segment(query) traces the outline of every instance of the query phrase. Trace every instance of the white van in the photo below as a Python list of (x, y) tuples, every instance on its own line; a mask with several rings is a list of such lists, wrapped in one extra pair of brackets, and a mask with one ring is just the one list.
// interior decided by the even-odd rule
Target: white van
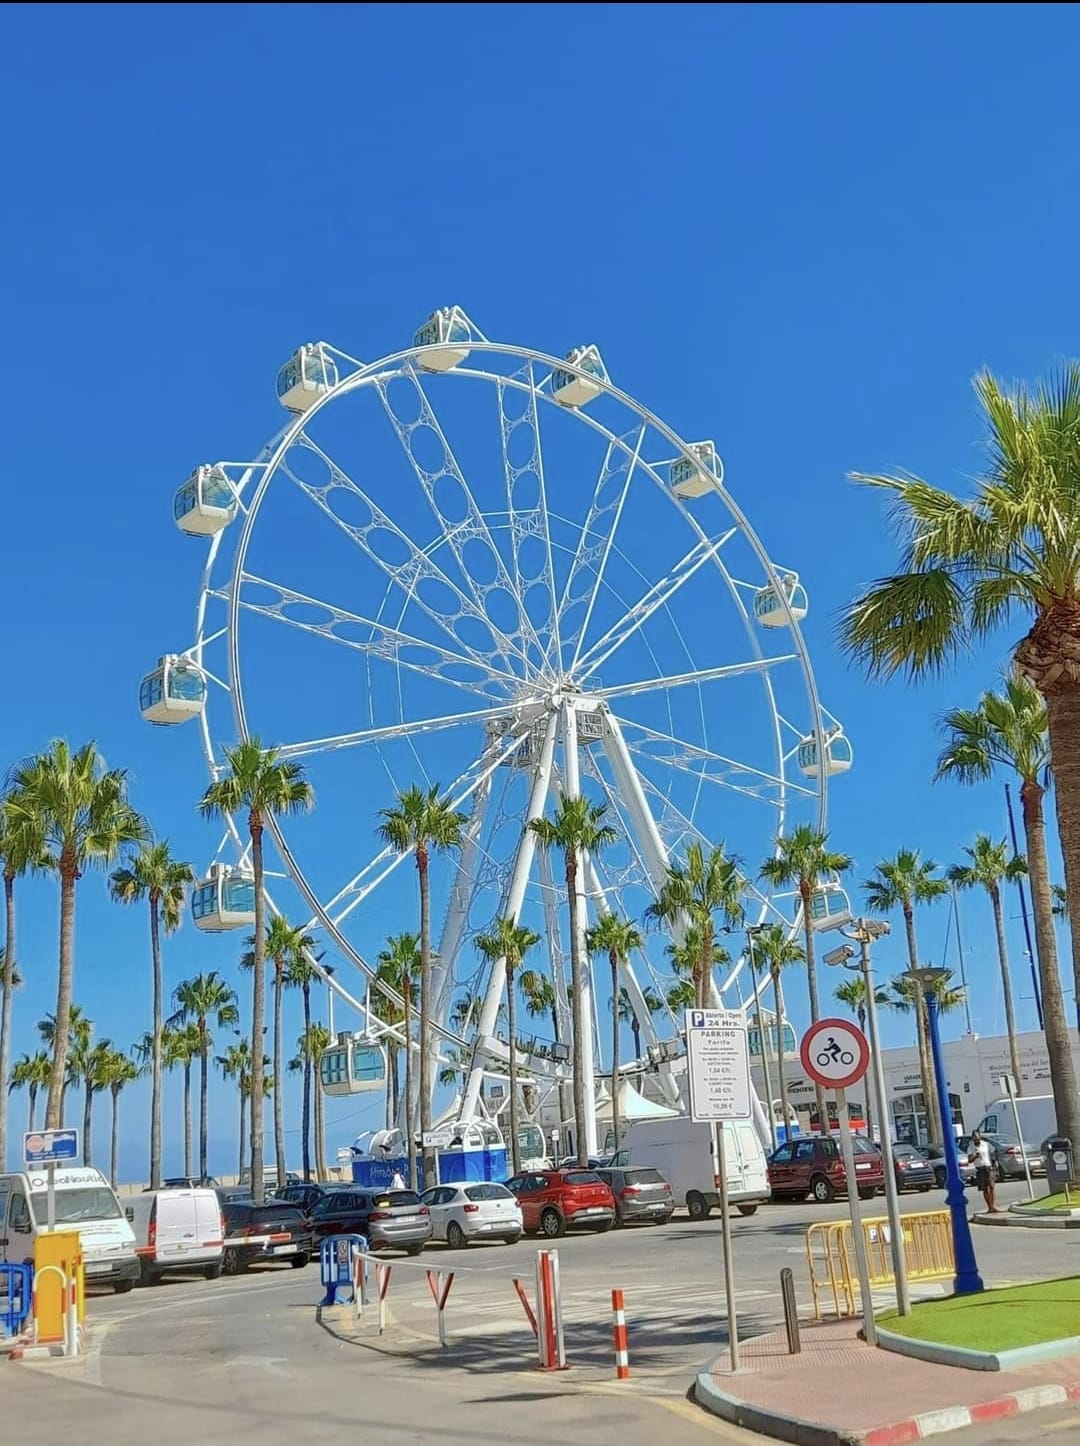
[[(130, 1290), (140, 1274), (134, 1235), (115, 1194), (105, 1177), (94, 1168), (83, 1166), (58, 1166), (55, 1171), (55, 1229), (79, 1231), (87, 1283), (110, 1283), (118, 1294)], [(33, 1264), (35, 1237), (47, 1232), (47, 1176), (45, 1171), (0, 1175), (0, 1261)]]
[[(1053, 1095), (1038, 1096), (1018, 1096), (1015, 1101), (1024, 1142), (1037, 1151), (1043, 1140), (1057, 1133), (1056, 1111)], [(1006, 1097), (992, 1101), (988, 1106), (986, 1114), (976, 1127), (980, 1133), (997, 1136), (1016, 1143), (1016, 1123), (1013, 1111), (1013, 1100)]]
[[(694, 1122), (686, 1117), (626, 1121), (619, 1144), (630, 1149), (631, 1163), (654, 1166), (670, 1181), (675, 1200), (684, 1202), (691, 1219), (704, 1220), (719, 1203), (715, 1166), (712, 1156), (712, 1126)], [(744, 1215), (754, 1215), (759, 1203), (770, 1198), (765, 1155), (752, 1123), (739, 1121), (723, 1123), (729, 1201)]]
[(127, 1205), (125, 1213), (134, 1231), (142, 1284), (150, 1284), (169, 1271), (199, 1271), (208, 1279), (215, 1279), (221, 1274), (224, 1245), (224, 1227), (220, 1204), (215, 1190), (208, 1188), (166, 1188), (155, 1191), (144, 1191)]

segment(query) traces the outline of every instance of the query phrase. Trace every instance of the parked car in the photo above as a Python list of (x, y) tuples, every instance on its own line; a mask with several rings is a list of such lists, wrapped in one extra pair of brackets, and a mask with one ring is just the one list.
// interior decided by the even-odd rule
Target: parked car
[(636, 1166), (611, 1169), (601, 1168), (597, 1172), (611, 1190), (615, 1207), (615, 1223), (617, 1227), (629, 1223), (647, 1221), (660, 1225), (667, 1224), (673, 1215), (674, 1203), (671, 1186), (658, 1169), (650, 1166)]
[(924, 1192), (931, 1190), (936, 1184), (936, 1176), (933, 1164), (923, 1152), (910, 1144), (897, 1143), (892, 1146), (893, 1166), (898, 1190), (918, 1190)]
[[(166, 1178), (163, 1182), (162, 1188), (169, 1189), (218, 1188), (220, 1183), (215, 1177), (209, 1175), (202, 1177), (187, 1176)], [(152, 1188), (146, 1187), (145, 1194)]]
[[(934, 1172), (936, 1186), (944, 1189), (947, 1183), (944, 1153), (941, 1145), (927, 1145), (924, 1150)], [(966, 1149), (962, 1149), (958, 1140), (958, 1158), (962, 1183), (966, 1186), (973, 1185), (975, 1180), (975, 1167), (967, 1160)], [(995, 1179), (997, 1174), (995, 1165)]]
[(328, 1192), (312, 1209), (311, 1224), (317, 1242), (326, 1237), (341, 1234), (363, 1234), (371, 1251), (398, 1247), (410, 1255), (418, 1255), (433, 1234), (429, 1207), (422, 1203), (417, 1193), (407, 1189), (376, 1190), (349, 1187)]
[(222, 1262), (223, 1272), (227, 1275), (238, 1275), (256, 1261), (286, 1261), (296, 1269), (307, 1264), (315, 1249), (310, 1224), (297, 1208), (282, 1202), (272, 1201), (259, 1205), (248, 1199), (228, 1202), (224, 1205), (225, 1247)]
[(273, 1198), (295, 1205), (306, 1215), (310, 1216), (315, 1206), (327, 1195), (350, 1187), (337, 1184), (322, 1184), (311, 1182), (285, 1185), (282, 1189), (273, 1191)]
[(492, 1239), (515, 1245), (523, 1233), (523, 1222), (521, 1209), (514, 1195), (504, 1185), (485, 1182), (464, 1182), (433, 1187), (421, 1197), (431, 1216), (432, 1238), (443, 1240), (452, 1248), (460, 1248), (475, 1240)]
[[(58, 1165), (54, 1177), (54, 1216), (56, 1229), (78, 1231), (87, 1285), (110, 1284), (116, 1293), (130, 1292), (139, 1276), (139, 1263), (133, 1231), (108, 1180), (97, 1170), (88, 1166)], [(0, 1263), (34, 1263), (36, 1241), (48, 1229), (48, 1173), (39, 1166), (30, 1166), (24, 1171), (0, 1175)]]
[[(772, 1199), (804, 1199), (809, 1195), (821, 1203), (829, 1202), (838, 1194), (846, 1194), (847, 1188), (844, 1164), (838, 1141), (832, 1138), (813, 1137), (784, 1143), (769, 1158), (767, 1169)], [(853, 1134), (852, 1141), (857, 1176), (863, 1183), (857, 1188), (860, 1198), (871, 1198), (884, 1184), (884, 1166), (882, 1156), (866, 1137)]]
[(998, 1135), (986, 1135), (982, 1136), (990, 1143), (999, 1179), (1026, 1179), (1024, 1157), (1026, 1153), (1028, 1168), (1031, 1175), (1045, 1175), (1045, 1166), (1039, 1146), (1026, 1142), (1017, 1143), (1013, 1138)]
[(140, 1281), (144, 1286), (159, 1280), (167, 1273), (197, 1271), (209, 1279), (216, 1279), (222, 1272), (225, 1223), (215, 1190), (201, 1187), (189, 1188), (183, 1187), (144, 1192), (134, 1197), (124, 1212), (134, 1231), (140, 1264)]
[(525, 1231), (555, 1238), (562, 1236), (567, 1229), (584, 1228), (602, 1232), (610, 1229), (615, 1219), (615, 1204), (610, 1188), (594, 1170), (568, 1169), (525, 1172), (507, 1181), (505, 1187), (515, 1195), (520, 1206)]

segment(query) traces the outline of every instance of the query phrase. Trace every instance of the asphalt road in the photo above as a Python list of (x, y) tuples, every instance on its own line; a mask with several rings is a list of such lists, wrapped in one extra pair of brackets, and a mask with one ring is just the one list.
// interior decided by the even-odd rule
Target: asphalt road
[[(547, 1375), (534, 1370), (534, 1344), (512, 1282), (517, 1274), (531, 1291), (537, 1242), (475, 1247), (461, 1253), (432, 1246), (419, 1261), (394, 1260), (388, 1297), (391, 1321), (380, 1339), (372, 1307), (355, 1330), (347, 1311), (317, 1319), (318, 1271), (267, 1267), (235, 1280), (182, 1280), (126, 1295), (91, 1299), (92, 1349), (84, 1361), (2, 1366), (5, 1439), (63, 1440), (66, 1433), (116, 1446), (227, 1441), (273, 1443), (303, 1438), (304, 1446), (402, 1446), (436, 1439), (447, 1446), (499, 1446), (512, 1436), (516, 1446), (581, 1446), (584, 1427), (595, 1446), (645, 1446), (674, 1432), (681, 1446), (762, 1441), (705, 1415), (684, 1399), (694, 1372), (726, 1344), (719, 1219), (696, 1224), (677, 1217), (667, 1228), (643, 1227), (597, 1236), (571, 1236), (559, 1242), (569, 1371)], [(803, 1239), (808, 1222), (841, 1217), (842, 1205), (771, 1205), (733, 1223), (740, 1334), (772, 1330), (781, 1321), (779, 1270), (790, 1265), (806, 1302)], [(1080, 1234), (981, 1228), (974, 1233), (981, 1267), (989, 1284), (1080, 1270)], [(1053, 1411), (951, 1437), (957, 1446), (1014, 1446), (1055, 1430)], [(632, 1381), (615, 1383), (611, 1342), (610, 1290), (624, 1289), (631, 1336)], [(425, 1268), (456, 1272), (447, 1308), (448, 1349), (440, 1349)], [(941, 1205), (939, 1192), (904, 1198), (905, 1210)], [(1005, 1187), (1004, 1202), (1023, 1193), (1022, 1187)]]

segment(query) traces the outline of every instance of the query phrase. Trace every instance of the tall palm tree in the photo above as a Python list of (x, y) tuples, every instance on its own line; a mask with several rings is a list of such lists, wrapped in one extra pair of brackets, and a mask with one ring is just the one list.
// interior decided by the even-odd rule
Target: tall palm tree
[[(312, 1022), (311, 1001), (312, 986), (320, 977), (316, 968), (316, 958), (313, 951), (314, 941), (308, 936), (309, 942), (289, 957), (286, 966), (285, 987), (290, 988), (299, 988), (302, 995), (305, 1034)], [(302, 1058), (302, 1167), (304, 1181), (311, 1181), (312, 1084), (313, 1063), (305, 1054)]]
[[(551, 1022), (552, 1040), (557, 1047), (563, 1044), (559, 1004), (556, 988), (552, 979), (538, 969), (524, 969), (519, 976), (519, 989), (528, 1015), (532, 1018), (548, 1016)], [(560, 1119), (564, 1121), (569, 1118), (570, 1110), (565, 1081), (560, 1081), (558, 1089)]]
[[(283, 995), (289, 981), (291, 964), (314, 948), (314, 938), (301, 928), (291, 925), (283, 915), (275, 915), (268, 924), (264, 952), (273, 963), (273, 1076), (277, 1083), (273, 1101), (276, 1177), (277, 1189), (284, 1188), (286, 1181), (286, 1167), (283, 1104), (283, 1092), (280, 1086), (283, 1069)], [(252, 936), (247, 939), (248, 951), (241, 957), (241, 967), (248, 971), (255, 967), (255, 940)]]
[[(228, 772), (208, 787), (198, 806), (204, 816), (212, 818), (247, 811), (247, 824), (250, 841), (254, 892), (254, 948), (252, 1005), (252, 1059), (262, 1058), (265, 1017), (266, 902), (264, 894), (264, 833), (268, 816), (287, 816), (312, 808), (315, 794), (300, 764), (280, 757), (275, 748), (264, 748), (257, 736), (224, 751)], [(264, 1201), (263, 1076), (261, 1069), (252, 1073), (251, 1104), (251, 1190), (253, 1200), (260, 1205)]]
[[(617, 997), (618, 1001), (617, 1005), (620, 1021), (628, 1026), (632, 1035), (635, 1058), (641, 1059), (641, 1041), (640, 1036), (642, 1022), (639, 1018), (629, 994), (625, 987), (621, 987)], [(650, 1016), (664, 1009), (664, 1000), (651, 987), (645, 987), (642, 992), (646, 1010)]]
[(179, 1010), (174, 1022), (193, 1022), (198, 1034), (200, 1067), (199, 1178), (208, 1179), (208, 1077), (210, 1052), (213, 1047), (213, 1038), (209, 1026), (211, 1021), (218, 1028), (233, 1027), (239, 1020), (235, 991), (214, 971), (181, 982), (174, 991), (174, 1000)]
[[(775, 887), (796, 887), (799, 895), (811, 1019), (814, 1024), (821, 1018), (812, 911), (812, 896), (825, 876), (846, 873), (853, 864), (848, 855), (830, 848), (828, 834), (805, 824), (796, 827), (790, 835), (780, 835), (775, 842), (775, 853), (761, 865), (760, 877)], [(822, 1132), (828, 1134), (828, 1115), (824, 1088), (816, 1084), (816, 1100)]]
[(617, 832), (606, 820), (606, 804), (592, 802), (583, 795), (569, 796), (559, 793), (554, 819), (542, 817), (531, 820), (528, 826), (542, 849), (558, 848), (563, 851), (570, 926), (573, 1035), (573, 1093), (576, 1146), (579, 1164), (588, 1166), (588, 1143), (585, 1130), (586, 1108), (583, 1068), (583, 1047), (590, 1025), (585, 1013), (584, 962), (582, 955), (585, 920), (579, 919), (578, 875), (580, 858), (584, 852), (596, 856), (617, 839)]
[[(330, 1030), (315, 1021), (297, 1040), (298, 1055), (290, 1062), (290, 1070), (297, 1071), (303, 1068), (305, 1062), (314, 1066), (331, 1042)], [(323, 1102), (324, 1098), (320, 1074), (317, 1068), (313, 1070), (315, 1141), (315, 1171), (317, 1180), (325, 1180), (328, 1176), (325, 1152), (325, 1132)]]
[(109, 1089), (111, 1096), (110, 1169), (110, 1181), (115, 1190), (118, 1183), (119, 1114), (120, 1095), (125, 1086), (139, 1077), (142, 1071), (131, 1057), (118, 1050), (110, 1049), (98, 1071), (99, 1089)]
[(604, 914), (586, 933), (586, 944), (591, 953), (607, 954), (611, 972), (611, 1005), (612, 1027), (611, 1078), (610, 1088), (612, 1104), (612, 1129), (615, 1152), (620, 1148), (620, 1122), (618, 1109), (619, 1037), (621, 1018), (618, 1006), (619, 996), (619, 968), (625, 969), (631, 952), (644, 946), (642, 935), (633, 923), (613, 913)]
[(398, 1087), (398, 1046), (391, 1043), (392, 1065), (392, 1087), (394, 1099), (394, 1120), (398, 1119), (397, 1110), (402, 1107), (403, 1132), (407, 1148), (409, 1188), (415, 1189), (417, 1181), (416, 1155), (412, 1111), (412, 1005), (415, 989), (422, 976), (422, 956), (418, 936), (409, 932), (388, 937), (386, 946), (377, 957), (376, 977), (386, 983), (403, 1000), (399, 1016), (392, 1000), (381, 995), (380, 1016), (388, 1023), (401, 1026), (404, 1037), (404, 1097), (403, 1102)]
[[(760, 929), (754, 939), (755, 953), (767, 969), (773, 986), (774, 1007), (776, 1030), (779, 1093), (781, 1105), (781, 1114), (787, 1138), (790, 1132), (790, 1114), (785, 1075), (783, 1010), (781, 988), (781, 973), (787, 967), (805, 963), (805, 952), (797, 940), (789, 938), (782, 925), (772, 924)], [(770, 1104), (770, 1118), (773, 1111)]]
[(1006, 840), (994, 841), (986, 833), (976, 836), (974, 846), (963, 849), (969, 862), (950, 867), (947, 871), (948, 880), (959, 888), (981, 887), (986, 891), (992, 906), (1012, 1071), (1018, 1095), (1023, 1088), (1007, 948), (1000, 885), (1004, 882), (1015, 882), (1027, 873), (1026, 859), (1019, 855), (1010, 858)]
[(697, 990), (697, 1008), (709, 1007), (713, 983), (712, 966), (716, 926), (715, 915), (720, 912), (726, 927), (731, 928), (741, 922), (744, 912), (741, 899), (745, 886), (738, 859), (726, 853), (723, 843), (706, 853), (700, 843), (692, 842), (687, 848), (684, 864), (677, 861), (668, 864), (666, 877), (656, 899), (646, 910), (646, 917), (666, 924), (670, 927), (694, 928), (701, 950), (700, 961), (693, 975)]
[(193, 1175), (191, 1081), (191, 1066), (200, 1056), (202, 1042), (197, 1023), (191, 1021), (165, 1027), (162, 1044), (163, 1065), (168, 1071), (179, 1066), (183, 1071), (184, 1164), (183, 1174), (190, 1179)]
[[(1075, 640), (1080, 583), (1080, 365), (1072, 361), (1035, 388), (1022, 384), (1008, 392), (986, 371), (975, 379), (988, 441), (986, 467), (966, 500), (912, 477), (862, 476), (856, 479), (888, 493), (903, 544), (898, 573), (877, 581), (850, 605), (842, 628), (845, 646), (874, 675), (889, 677), (901, 671), (916, 679), (942, 670), (973, 643), (987, 640), (1016, 616), (1031, 627), (1014, 650), (1014, 661), (1045, 702), (1066, 888), (1075, 888), (1080, 877), (1080, 667)], [(1060, 1134), (1080, 1138), (1080, 1105), (1063, 1017), (1056, 1014), (1060, 983), (1054, 979), (1049, 1012), (1043, 1009)], [(1033, 831), (1043, 838), (1042, 795), (1028, 789)], [(1070, 919), (1075, 967), (1080, 967), (1080, 913)], [(1052, 934), (1052, 920), (1035, 905), (1037, 934)], [(1033, 897), (1042, 886), (1033, 849), (1028, 848)], [(1051, 971), (1039, 941), (1040, 967), (1044, 980)]]
[(107, 1086), (104, 1077), (107, 1071), (109, 1060), (114, 1051), (111, 1041), (107, 1039), (91, 1043), (90, 1038), (91, 1025), (87, 1022), (87, 1032), (85, 1037), (72, 1036), (72, 1045), (69, 1056), (69, 1074), (72, 1083), (81, 1083), (84, 1091), (83, 1132), (83, 1164), (89, 1167), (92, 1163), (92, 1107), (94, 1094)]
[[(420, 979), (420, 1113), (422, 1138), (431, 1132), (432, 1089), (431, 1068), (435, 1053), (431, 1027), (432, 960), (430, 934), (430, 890), (429, 871), (431, 851), (442, 852), (460, 847), (467, 816), (453, 809), (448, 802), (440, 798), (440, 787), (434, 784), (427, 792), (415, 785), (400, 793), (394, 807), (380, 810), (377, 832), (382, 842), (400, 854), (413, 853), (418, 874), (420, 914), (419, 925), (421, 962)], [(425, 1183), (434, 1179), (432, 1152), (424, 1146)]]
[(109, 880), (111, 896), (124, 905), (147, 901), (149, 909), (153, 1003), (151, 1074), (150, 1189), (160, 1189), (162, 1174), (162, 1046), (164, 983), (161, 947), (161, 928), (169, 935), (179, 928), (188, 887), (195, 880), (191, 864), (173, 858), (167, 841), (146, 838), (124, 865), (114, 871)]
[(515, 1017), (516, 992), (515, 975), (528, 951), (539, 942), (540, 934), (508, 917), (497, 918), (491, 931), (477, 936), (475, 942), (478, 951), (494, 968), (501, 958), (504, 965), (506, 980), (507, 1020), (509, 1055), (509, 1127), (513, 1175), (519, 1174), (521, 1168), (518, 1135), (517, 1060)]
[[(79, 1004), (71, 1004), (69, 1010), (69, 1059), (65, 1071), (64, 1081), (59, 1104), (60, 1128), (64, 1124), (67, 1093), (69, 1086), (81, 1080), (81, 1072), (72, 1068), (70, 1056), (82, 1056), (89, 1050), (94, 1023), (86, 1018)], [(37, 1032), (42, 1042), (50, 1052), (50, 1072), (55, 1058), (55, 1043), (57, 1035), (56, 1015), (48, 1014), (37, 1022)]]
[(7, 1090), (2, 1086), (8, 1077), (11, 1046), (13, 1001), (17, 971), (15, 884), (17, 879), (30, 870), (40, 867), (42, 862), (42, 842), (36, 833), (27, 829), (25, 819), (22, 828), (14, 821), (7, 807), (6, 798), (0, 798), (0, 870), (2, 874), (5, 905), (5, 942), (0, 957), (0, 1169), (5, 1167), (7, 1156)]
[(39, 1091), (48, 1087), (51, 1069), (50, 1056), (44, 1051), (39, 1051), (33, 1055), (24, 1053), (12, 1068), (9, 1089), (26, 1088), (28, 1093), (28, 1117), (27, 1130), (32, 1133), (35, 1128), (36, 1103)]
[(93, 741), (74, 752), (64, 740), (55, 740), (46, 753), (24, 761), (13, 770), (5, 806), (8, 825), (41, 841), (43, 865), (58, 874), (60, 885), (60, 936), (55, 1035), (45, 1126), (58, 1128), (66, 1072), (73, 977), (76, 882), (91, 868), (108, 866), (124, 848), (137, 844), (148, 836), (147, 824), (128, 802), (126, 774), (121, 770), (107, 770)]
[(669, 1008), (676, 1013), (695, 1006), (697, 1001), (697, 989), (692, 979), (683, 977), (679, 979), (667, 989), (666, 1001)]
[[(933, 903), (948, 894), (949, 884), (937, 874), (938, 865), (930, 860), (924, 860), (918, 850), (901, 848), (893, 858), (880, 861), (863, 885), (867, 907), (872, 913), (885, 914), (900, 908), (904, 921), (910, 971), (920, 967), (915, 925), (915, 905)], [(915, 990), (915, 1016), (921, 1080), (928, 1130), (932, 1141), (941, 1140), (943, 1124), (939, 1117), (933, 1060), (929, 1042), (927, 1014), (923, 994)]]
[[(766, 969), (766, 961), (763, 954), (757, 947), (757, 937), (762, 931), (763, 925), (748, 929), (748, 951), (747, 958), (753, 982), (756, 1027), (758, 1036), (771, 1145), (772, 1150), (777, 1147), (776, 1125), (769, 1059), (769, 1043), (763, 1019), (762, 1006), (762, 992), (763, 982), (759, 975)], [(786, 1113), (784, 1120), (786, 1126)]]
[[(938, 760), (937, 776), (971, 784), (991, 777), (996, 767), (1011, 770), (1019, 776), (1027, 864), (1030, 877), (1045, 1034), (1059, 1133), (1080, 1140), (1080, 1103), (1061, 986), (1053, 917), (1053, 896), (1046, 850), (1044, 802), (1051, 760), (1047, 708), (1033, 684), (1019, 677), (1006, 677), (1001, 693), (985, 692), (975, 710), (953, 709), (941, 721), (946, 743)], [(1074, 956), (1074, 978), (1080, 978), (1080, 968)]]
[[(861, 1031), (865, 1033), (866, 1027), (868, 999), (865, 981), (861, 973), (847, 977), (834, 989), (834, 998), (855, 1014)], [(893, 996), (881, 986), (874, 984), (874, 1002), (877, 1007), (892, 1007)], [(866, 1118), (868, 1134), (872, 1140), (873, 1123), (870, 1103), (872, 1090), (868, 1083), (866, 1091)], [(878, 1123), (882, 1133), (889, 1128), (888, 1121), (883, 1120)]]
[[(920, 1010), (925, 1009), (925, 988), (908, 972), (890, 981), (889, 988), (888, 1006), (901, 1013), (908, 1014), (917, 1005)], [(964, 1004), (965, 990), (953, 983), (953, 970), (947, 970), (942, 978), (934, 982), (933, 989), (939, 1013), (945, 1015), (961, 1009)], [(954, 1124), (950, 1119), (948, 1129)]]
[(216, 1061), (225, 1079), (236, 1079), (239, 1104), (239, 1155), (238, 1176), (243, 1173), (247, 1159), (247, 1147), (248, 1102), (250, 1094), (251, 1062), (250, 1042), (243, 1038), (228, 1046), (224, 1054), (216, 1056)]

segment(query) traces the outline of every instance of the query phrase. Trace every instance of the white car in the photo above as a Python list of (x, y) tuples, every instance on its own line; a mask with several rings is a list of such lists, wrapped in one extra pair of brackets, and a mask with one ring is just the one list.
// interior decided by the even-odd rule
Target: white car
[(434, 1187), (423, 1194), (422, 1202), (430, 1211), (433, 1239), (444, 1240), (451, 1248), (460, 1248), (475, 1240), (500, 1239), (509, 1244), (517, 1243), (524, 1231), (520, 1207), (512, 1193), (502, 1184), (482, 1182), (463, 1182)]

